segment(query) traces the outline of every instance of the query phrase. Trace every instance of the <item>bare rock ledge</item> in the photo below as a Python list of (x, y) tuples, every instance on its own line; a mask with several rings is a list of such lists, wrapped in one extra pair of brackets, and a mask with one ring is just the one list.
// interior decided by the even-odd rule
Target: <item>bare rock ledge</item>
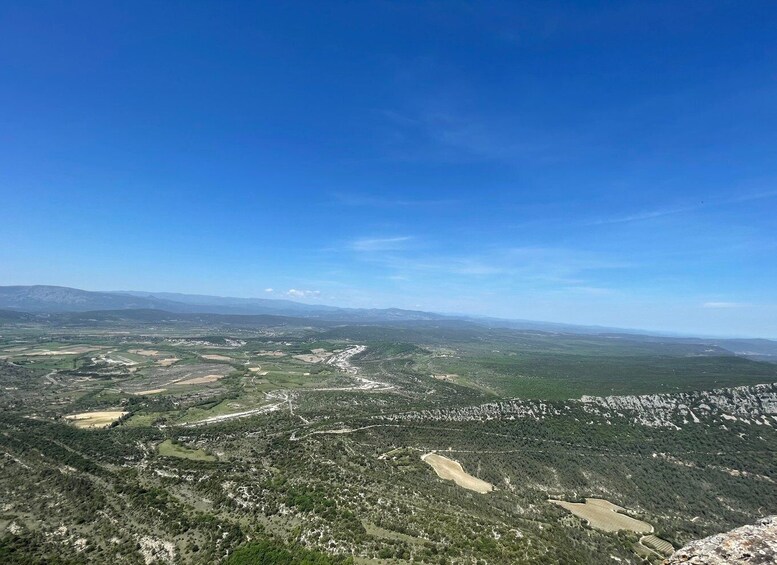
[(723, 533), (692, 542), (675, 552), (665, 563), (669, 565), (679, 564), (712, 565), (768, 565), (777, 563), (777, 516), (770, 516), (760, 520), (754, 525), (748, 525)]

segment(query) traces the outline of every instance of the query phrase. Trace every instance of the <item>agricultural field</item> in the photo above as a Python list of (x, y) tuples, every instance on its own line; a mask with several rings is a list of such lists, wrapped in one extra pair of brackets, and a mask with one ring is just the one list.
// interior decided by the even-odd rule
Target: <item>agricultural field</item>
[(625, 509), (606, 500), (594, 498), (587, 498), (584, 503), (577, 503), (558, 500), (551, 500), (551, 502), (569, 511), (576, 516), (586, 521), (591, 527), (608, 532), (616, 532), (622, 530), (626, 530), (638, 533), (649, 533), (653, 531), (653, 526), (645, 522), (631, 517), (625, 514)]
[(669, 542), (651, 534), (642, 537), (639, 542), (643, 546), (649, 550), (659, 554), (661, 556), (668, 557), (676, 550)]
[(467, 473), (458, 462), (435, 453), (429, 453), (422, 456), (422, 460), (431, 466), (440, 478), (446, 480), (451, 480), (461, 487), (481, 494), (490, 493), (493, 489), (493, 485)]
[(659, 563), (672, 547), (750, 522), (777, 509), (777, 431), (777, 365), (734, 353), (723, 346), (472, 327), (468, 324), (346, 324), (285, 320), (275, 324), (209, 318), (153, 323), (111, 313), (103, 322), (92, 315), (60, 324), (6, 323), (0, 327), (0, 481), (2, 499), (0, 555), (4, 562), (246, 563), (267, 552), (316, 563), (601, 563), (601, 556), (622, 563)]
[(114, 411), (100, 411), (79, 413), (65, 416), (65, 419), (71, 422), (78, 428), (88, 428), (107, 427), (116, 422), (129, 413), (118, 409)]

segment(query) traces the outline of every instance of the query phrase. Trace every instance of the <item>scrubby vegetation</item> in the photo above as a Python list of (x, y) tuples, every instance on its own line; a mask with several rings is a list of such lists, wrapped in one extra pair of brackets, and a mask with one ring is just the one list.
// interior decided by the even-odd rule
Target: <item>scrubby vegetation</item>
[[(456, 326), (245, 325), (144, 322), (112, 319), (76, 327), (7, 323), (0, 339), (0, 493), (0, 559), (10, 563), (348, 563), (352, 562), (499, 563), (601, 563), (603, 555), (629, 562), (658, 561), (666, 546), (630, 531), (606, 532), (594, 529), (548, 499), (604, 498), (626, 509), (631, 516), (655, 526), (657, 537), (677, 545), (776, 513), (777, 387), (751, 385), (777, 382), (777, 366), (738, 356), (720, 347), (682, 342), (548, 334)], [(473, 492), (439, 477), (420, 457), (431, 450), (459, 462), (467, 473), (496, 487), (490, 492)], [(128, 413), (109, 428), (78, 429), (66, 415), (110, 410)], [(611, 394), (626, 395), (615, 398), (578, 398)]]

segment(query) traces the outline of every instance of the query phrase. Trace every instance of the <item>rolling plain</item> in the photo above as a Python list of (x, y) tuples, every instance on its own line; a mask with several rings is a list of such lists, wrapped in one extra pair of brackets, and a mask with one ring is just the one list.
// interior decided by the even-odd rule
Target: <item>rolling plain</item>
[(580, 333), (499, 328), (456, 319), (355, 322), (273, 316), (185, 315), (143, 310), (0, 316), (0, 559), (4, 562), (43, 563), (402, 563), (553, 563), (660, 562), (675, 547), (777, 513), (777, 366), (768, 352), (744, 353), (753, 344), (606, 333)]

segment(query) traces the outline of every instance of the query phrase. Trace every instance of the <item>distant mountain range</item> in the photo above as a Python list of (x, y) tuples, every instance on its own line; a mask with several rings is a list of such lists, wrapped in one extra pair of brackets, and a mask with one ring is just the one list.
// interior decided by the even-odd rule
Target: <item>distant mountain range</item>
[(0, 286), (0, 309), (28, 312), (44, 312), (51, 313), (117, 310), (158, 310), (174, 313), (185, 313), (288, 316), (300, 318), (314, 318), (332, 321), (357, 322), (379, 322), (447, 319), (443, 315), (426, 312), (393, 308), (383, 309), (369, 309), (341, 308), (323, 305), (312, 305), (288, 300), (272, 299), (219, 297), (215, 296), (128, 291), (95, 292), (65, 287), (37, 285), (33, 286)]
[(762, 339), (730, 339), (671, 336), (626, 329), (522, 320), (512, 320), (461, 315), (449, 315), (397, 308), (375, 309), (342, 308), (324, 305), (314, 305), (281, 299), (241, 298), (159, 292), (127, 291), (96, 292), (57, 286), (36, 285), (32, 286), (0, 286), (0, 321), (27, 320), (21, 313), (73, 315), (61, 319), (75, 321), (92, 319), (76, 314), (100, 312), (99, 319), (124, 318), (150, 322), (176, 318), (191, 321), (199, 319), (196, 315), (210, 316), (209, 321), (236, 324), (251, 324), (273, 320), (314, 325), (321, 323), (368, 324), (397, 324), (427, 322), (444, 327), (472, 327), (514, 329), (512, 330), (596, 335), (613, 339), (627, 338), (645, 341), (676, 341), (722, 347), (740, 355), (771, 361), (777, 360), (777, 341)]

